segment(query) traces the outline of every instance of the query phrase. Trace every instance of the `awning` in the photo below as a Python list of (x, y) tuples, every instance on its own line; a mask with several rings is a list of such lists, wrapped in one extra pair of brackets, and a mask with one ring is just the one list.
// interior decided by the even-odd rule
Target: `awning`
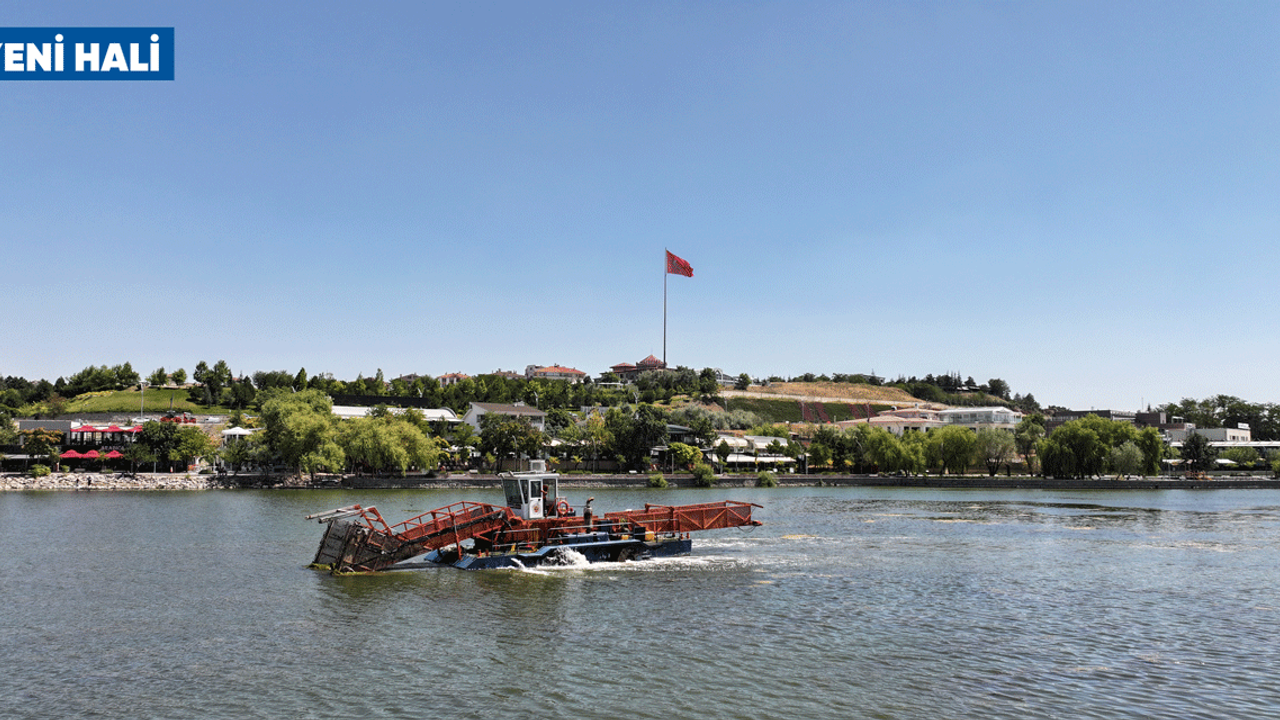
[(64, 459), (68, 459), (81, 458), (85, 456), (73, 449), (69, 449), (60, 455), (59, 457)]

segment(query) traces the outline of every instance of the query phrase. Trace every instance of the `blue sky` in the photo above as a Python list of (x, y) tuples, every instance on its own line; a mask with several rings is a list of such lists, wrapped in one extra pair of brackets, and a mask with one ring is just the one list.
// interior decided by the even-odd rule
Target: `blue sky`
[(275, 369), (355, 375), (494, 371), (555, 362), (593, 373), (663, 351), (663, 248), (690, 261), (696, 277), (668, 279), (667, 361), (760, 376), (873, 371), (887, 377), (957, 372), (981, 381), (998, 376), (1044, 404), (1125, 409), (1226, 392), (1256, 402), (1280, 402), (1275, 284), (1280, 207), (1280, 4), (1257, 2), (538, 3), (62, 3), (5, 5), (2, 26), (174, 26), (175, 82), (7, 82), (0, 85), (0, 196), (6, 304), (0, 374), (55, 379), (90, 365), (129, 362), (141, 373), (225, 359), (236, 373)]

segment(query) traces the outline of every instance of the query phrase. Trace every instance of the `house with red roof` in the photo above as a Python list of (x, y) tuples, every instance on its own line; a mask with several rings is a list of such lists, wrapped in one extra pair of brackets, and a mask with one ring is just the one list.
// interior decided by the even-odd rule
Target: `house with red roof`
[(555, 380), (562, 380), (577, 384), (583, 382), (587, 376), (585, 372), (572, 368), (556, 365), (540, 367), (533, 365), (528, 365), (524, 376), (528, 379)]
[(651, 354), (647, 357), (635, 364), (624, 363), (612, 366), (610, 370), (625, 382), (634, 381), (641, 373), (652, 371), (662, 371), (667, 369), (667, 363)]
[(449, 373), (438, 377), (437, 379), (441, 387), (447, 387), (455, 384), (465, 379), (469, 379), (468, 375), (456, 372), (454, 373)]

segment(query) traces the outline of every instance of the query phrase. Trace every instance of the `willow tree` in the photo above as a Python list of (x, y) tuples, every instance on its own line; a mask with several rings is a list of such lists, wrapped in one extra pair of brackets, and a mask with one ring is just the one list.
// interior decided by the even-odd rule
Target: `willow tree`
[(310, 389), (296, 393), (279, 390), (263, 393), (269, 396), (262, 404), (261, 419), (265, 441), (281, 462), (296, 469), (300, 475), (305, 472), (314, 475), (318, 470), (340, 471), (345, 464), (345, 454), (337, 442), (336, 420), (332, 414), (332, 403), (329, 397), (318, 390)]

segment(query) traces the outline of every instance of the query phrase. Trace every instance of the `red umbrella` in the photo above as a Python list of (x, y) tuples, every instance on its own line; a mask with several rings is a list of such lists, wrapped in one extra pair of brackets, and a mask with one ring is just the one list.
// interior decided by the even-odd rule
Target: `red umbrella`
[(60, 455), (60, 457), (65, 459), (80, 458), (85, 456), (73, 449), (69, 449)]
[(112, 450), (105, 455), (105, 458), (110, 459), (115, 459), (120, 458), (125, 456), (117, 450)]
[(105, 432), (114, 433), (124, 432), (123, 429), (115, 425), (111, 425), (105, 429)]
[(91, 450), (81, 456), (84, 458), (91, 459), (95, 459), (99, 457), (99, 454), (97, 450)]

